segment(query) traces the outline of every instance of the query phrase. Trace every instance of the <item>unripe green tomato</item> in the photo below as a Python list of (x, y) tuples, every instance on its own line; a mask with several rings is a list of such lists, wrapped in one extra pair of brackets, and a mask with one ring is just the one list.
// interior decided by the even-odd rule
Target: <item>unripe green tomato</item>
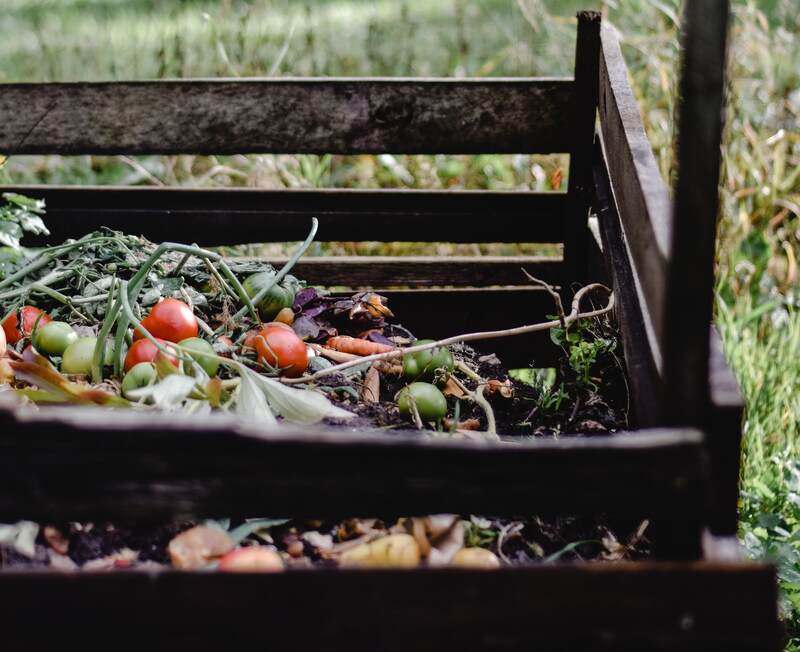
[[(80, 337), (69, 345), (63, 353), (61, 367), (62, 372), (68, 374), (82, 374), (87, 375), (91, 373), (92, 361), (97, 340), (95, 337)], [(106, 362), (110, 359), (106, 354)]]
[[(295, 292), (279, 284), (275, 284), (268, 292), (258, 303), (257, 307), (262, 318), (267, 321), (271, 320), (284, 308), (289, 308), (294, 304)], [(243, 287), (250, 298), (254, 298), (262, 288), (266, 287), (272, 280), (276, 273), (272, 271), (265, 271), (256, 273), (247, 278), (243, 284)]]
[(401, 390), (398, 395), (397, 403), (401, 415), (408, 417), (412, 416), (411, 403), (412, 398), (422, 421), (438, 421), (444, 418), (447, 412), (447, 402), (441, 391), (434, 385), (422, 382), (414, 382)]
[(69, 346), (78, 339), (78, 335), (69, 323), (58, 321), (51, 321), (35, 331), (34, 341), (34, 345), (37, 350), (46, 355), (62, 355)]
[(157, 380), (157, 372), (154, 364), (150, 362), (141, 362), (132, 367), (126, 374), (123, 379), (122, 386), (122, 392), (124, 396), (128, 397), (129, 392), (149, 385)]
[[(410, 380), (421, 380), (432, 381), (436, 376), (436, 369), (443, 369), (451, 373), (455, 366), (453, 356), (447, 348), (443, 347), (436, 348), (409, 354), (403, 356), (403, 372), (405, 377)], [(434, 340), (418, 340), (414, 346), (434, 343)]]
[[(205, 354), (216, 355), (211, 344), (199, 337), (192, 337), (180, 341), (178, 345), (188, 350), (188, 354), (205, 372), (209, 377), (213, 377), (217, 374), (220, 364), (216, 359), (200, 354)], [(184, 369), (188, 374), (190, 369), (186, 369), (187, 363), (184, 363)]]

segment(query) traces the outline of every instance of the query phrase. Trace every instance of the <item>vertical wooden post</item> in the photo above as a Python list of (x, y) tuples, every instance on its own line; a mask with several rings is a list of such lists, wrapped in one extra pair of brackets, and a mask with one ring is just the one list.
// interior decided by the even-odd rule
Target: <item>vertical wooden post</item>
[(728, 13), (728, 0), (686, 0), (683, 21), (683, 56), (681, 76), (677, 150), (678, 175), (674, 193), (672, 259), (669, 267), (664, 329), (664, 367), (666, 418), (673, 424), (707, 427), (710, 400), (709, 377), (709, 342), (713, 300), (714, 267), (721, 139), (722, 135)]
[(578, 20), (571, 122), (572, 140), (570, 155), (568, 197), (565, 217), (566, 223), (564, 246), (564, 277), (561, 291), (570, 297), (569, 287), (571, 283), (586, 281), (587, 246), (589, 234), (587, 223), (591, 199), (592, 174), (591, 167), (598, 98), (600, 37), (601, 17), (597, 11), (580, 11), (577, 15)]
[[(715, 534), (735, 535), (737, 527), (737, 492), (739, 469), (740, 423), (734, 423), (724, 410), (712, 409), (710, 381), (710, 330), (713, 307), (714, 268), (725, 83), (727, 30), (729, 13), (728, 0), (686, 0), (683, 21), (683, 58), (681, 76), (677, 151), (678, 175), (674, 193), (672, 259), (669, 269), (664, 322), (664, 394), (665, 416), (670, 424), (699, 426), (706, 432), (710, 477), (710, 527)], [(735, 420), (738, 410), (731, 413)]]

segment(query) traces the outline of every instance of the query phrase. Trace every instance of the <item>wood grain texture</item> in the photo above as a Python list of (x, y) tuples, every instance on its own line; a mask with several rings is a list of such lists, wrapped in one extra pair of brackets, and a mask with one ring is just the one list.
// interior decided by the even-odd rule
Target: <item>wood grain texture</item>
[(710, 405), (707, 424), (705, 428), (709, 463), (711, 500), (709, 527), (714, 534), (733, 536), (738, 532), (738, 512), (742, 430), (744, 403), (738, 384), (725, 358), (718, 332), (712, 328), (710, 334), (710, 356), (709, 365)]
[[(122, 411), (115, 413), (89, 408), (50, 408), (36, 413), (3, 405), (0, 443), (0, 519), (67, 520), (131, 519), (148, 522), (165, 518), (241, 516), (264, 514), (310, 517), (382, 514), (472, 513), (561, 515), (566, 514), (601, 514), (633, 518), (656, 517), (694, 522), (705, 510), (702, 438), (696, 431), (659, 431), (591, 438), (573, 437), (502, 444), (449, 440), (383, 432), (355, 432), (319, 427), (270, 429), (242, 425), (223, 415), (199, 418)], [(699, 528), (691, 536), (699, 544)]]
[(660, 351), (663, 343), (668, 268), (671, 257), (671, 205), (668, 192), (660, 173), (640, 118), (639, 109), (627, 78), (627, 71), (617, 37), (612, 27), (604, 26), (601, 31), (602, 55), (600, 59), (600, 81), (599, 106), (602, 141), (614, 196), (641, 291), (648, 308), (648, 333), (652, 333), (652, 345)]
[(282, 242), (305, 239), (313, 216), (321, 220), (317, 241), (562, 242), (564, 230), (563, 219), (566, 195), (562, 193), (334, 189), (269, 191), (250, 189), (213, 189), (31, 186), (0, 187), (1, 192), (17, 192), (45, 200), (50, 238), (30, 238), (32, 244), (58, 243), (104, 226), (145, 236), (156, 242), (186, 240), (188, 227), (195, 242), (202, 246), (243, 244), (253, 242)]
[(593, 168), (594, 182), (594, 208), (597, 213), (606, 261), (610, 271), (616, 298), (615, 315), (619, 326), (631, 396), (632, 422), (639, 427), (651, 427), (661, 422), (663, 413), (661, 379), (651, 341), (648, 337), (646, 320), (647, 306), (640, 298), (636, 285), (633, 266), (615, 201), (610, 187), (607, 164), (602, 150), (598, 145), (595, 150), (595, 160)]
[(704, 425), (708, 423), (710, 407), (709, 368), (709, 338), (714, 292), (714, 272), (724, 103), (728, 14), (728, 0), (697, 0), (684, 5), (683, 57), (680, 80), (677, 153), (678, 175), (675, 183), (672, 250), (675, 262), (669, 269), (664, 346), (666, 401), (682, 408), (668, 414), (668, 423)]
[(0, 85), (0, 151), (13, 154), (183, 154), (286, 153), (345, 154), (372, 153), (546, 153), (567, 151), (572, 80), (552, 79), (275, 78), (86, 83), (6, 84)]
[(570, 152), (568, 198), (564, 256), (565, 260), (563, 286), (568, 288), (570, 283), (587, 281), (589, 233), (587, 223), (591, 199), (593, 142), (597, 112), (601, 15), (597, 12), (581, 11), (578, 15), (578, 23), (575, 61), (574, 88), (570, 130), (572, 141)]
[[(521, 269), (525, 270), (535, 277), (553, 284), (558, 284), (562, 259), (531, 256), (402, 256), (328, 256), (303, 258), (294, 267), (292, 273), (310, 284), (356, 288), (425, 287), (446, 286), (465, 287), (530, 285)], [(287, 258), (257, 258), (280, 268)]]
[[(549, 294), (538, 288), (479, 289), (475, 288), (454, 288), (435, 290), (390, 290), (381, 292), (390, 300), (388, 304), (403, 325), (420, 338), (442, 339), (460, 333), (497, 330), (547, 321), (547, 315), (554, 314), (554, 303)], [(552, 343), (549, 333), (545, 332), (473, 342), (474, 348), (485, 354), (495, 353), (507, 368), (534, 366), (539, 367), (552, 367), (564, 353)]]
[[(772, 567), (743, 562), (557, 565), (480, 571), (456, 569), (381, 570), (300, 570), (268, 575), (195, 572), (31, 573), (0, 573), (0, 601), (4, 606), (4, 639), (12, 650), (30, 648), (31, 632), (36, 632), (36, 644), (51, 649), (66, 639), (81, 639), (85, 648), (124, 637), (126, 644), (142, 649), (160, 648), (181, 651), (228, 649), (232, 640), (249, 641), (253, 649), (359, 649), (391, 652), (457, 650), (518, 650), (618, 652), (778, 652), (781, 648), (781, 630), (777, 620), (775, 575)], [(87, 614), (91, 614), (91, 637), (86, 637)], [(42, 613), (48, 613), (47, 627), (40, 626)]]

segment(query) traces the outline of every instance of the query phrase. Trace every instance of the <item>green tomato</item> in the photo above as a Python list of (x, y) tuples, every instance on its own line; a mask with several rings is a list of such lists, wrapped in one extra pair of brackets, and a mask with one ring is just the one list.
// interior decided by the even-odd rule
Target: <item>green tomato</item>
[[(424, 380), (431, 381), (435, 379), (437, 369), (443, 369), (451, 373), (455, 366), (453, 356), (446, 347), (440, 347), (406, 355), (403, 358), (403, 372), (405, 377), (410, 380)], [(418, 340), (413, 346), (433, 343), (435, 340)]]
[[(62, 372), (68, 374), (83, 374), (87, 375), (91, 373), (92, 361), (97, 340), (95, 337), (80, 337), (69, 345), (63, 353), (61, 368)], [(110, 359), (107, 355), (106, 362)]]
[(150, 362), (142, 362), (135, 365), (128, 371), (123, 379), (122, 386), (122, 394), (127, 397), (130, 391), (148, 386), (156, 381), (157, 377), (157, 373), (155, 365)]
[[(273, 286), (258, 303), (257, 307), (263, 320), (270, 320), (276, 316), (280, 310), (293, 305), (295, 296), (295, 290), (279, 283)], [(244, 281), (243, 287), (250, 298), (254, 298), (260, 291), (270, 283), (275, 276), (275, 271), (265, 271), (253, 274)]]
[[(213, 377), (217, 374), (220, 364), (216, 359), (208, 357), (204, 354), (216, 355), (211, 344), (199, 337), (192, 337), (180, 341), (178, 345), (188, 350), (188, 354), (206, 373), (209, 377)], [(186, 369), (187, 363), (184, 363), (185, 371), (189, 374), (190, 370)]]
[(35, 348), (45, 355), (62, 355), (69, 346), (78, 339), (78, 335), (69, 323), (58, 321), (51, 321), (35, 331), (34, 344)]
[(447, 402), (441, 391), (434, 385), (422, 382), (413, 382), (399, 392), (397, 402), (401, 415), (408, 417), (412, 416), (411, 403), (412, 398), (422, 420), (426, 422), (433, 421), (440, 421), (447, 414)]

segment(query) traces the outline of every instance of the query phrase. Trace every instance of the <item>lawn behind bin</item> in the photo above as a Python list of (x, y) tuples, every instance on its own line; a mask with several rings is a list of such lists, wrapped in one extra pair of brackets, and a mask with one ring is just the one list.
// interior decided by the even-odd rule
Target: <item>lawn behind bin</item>
[[(5, 0), (0, 22), (0, 81), (58, 81), (203, 76), (313, 75), (428, 75), (437, 76), (570, 75), (574, 51), (574, 9), (602, 8), (623, 37), (623, 47), (650, 140), (665, 177), (671, 175), (678, 8), (676, 0), (622, 0), (584, 3), (535, 0), (440, 0), (218, 1), (186, 0)], [(800, 322), (797, 259), (800, 252), (800, 15), (793, 0), (734, 3), (731, 101), (725, 150), (716, 319), (747, 400), (741, 537), (750, 554), (778, 559), (792, 649), (800, 649)], [(564, 157), (520, 156), (335, 157), (262, 155), (218, 157), (12, 157), (0, 171), (0, 182), (200, 185), (205, 186), (313, 187), (317, 186), (524, 189), (554, 190), (558, 170), (567, 171)], [(339, 243), (331, 248), (337, 254), (483, 253), (488, 249), (471, 246), (359, 243)], [(511, 254), (540, 250), (526, 245), (505, 245), (490, 251)]]

